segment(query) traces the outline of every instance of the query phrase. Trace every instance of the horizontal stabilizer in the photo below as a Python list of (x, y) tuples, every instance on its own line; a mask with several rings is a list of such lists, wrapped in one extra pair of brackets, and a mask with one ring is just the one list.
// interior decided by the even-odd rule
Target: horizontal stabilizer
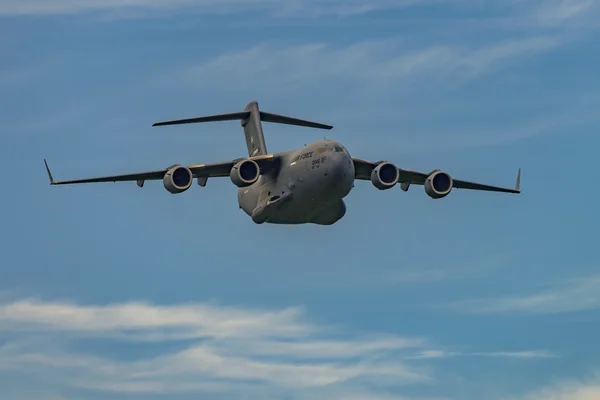
[[(251, 115), (251, 111), (244, 111), (242, 112), (230, 113), (193, 118), (167, 121), (154, 123), (152, 126), (157, 126), (174, 125), (195, 123), (237, 120), (247, 121)], [(334, 126), (285, 116), (276, 114), (259, 111), (258, 114), (261, 121), (282, 124), (300, 126), (314, 128), (331, 130)]]
[(227, 121), (234, 120), (239, 120), (248, 118), (251, 112), (238, 112), (236, 113), (231, 113), (215, 115), (195, 118), (167, 121), (154, 123), (152, 126), (158, 126), (173, 125), (194, 123), (211, 122)]
[(325, 129), (329, 130), (333, 128), (333, 126), (300, 119), (269, 113), (260, 111), (260, 117), (261, 121), (275, 123), (291, 125), (309, 127), (321, 129)]

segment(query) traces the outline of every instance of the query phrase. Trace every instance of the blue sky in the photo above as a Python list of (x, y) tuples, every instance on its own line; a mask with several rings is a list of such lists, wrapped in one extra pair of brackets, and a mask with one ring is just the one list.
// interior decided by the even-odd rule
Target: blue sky
[[(209, 398), (465, 400), (590, 400), (600, 398), (600, 276), (597, 258), (598, 186), (594, 184), (599, 127), (600, 5), (592, 0), (505, 1), (383, 0), (360, 1), (179, 0), (0, 0), (0, 164), (5, 172), (0, 253), (0, 385), (4, 397), (14, 399), (176, 399)], [(49, 187), (42, 160), (47, 158), (57, 180), (151, 170), (177, 163), (187, 164), (227, 160), (246, 155), (243, 134), (237, 122), (152, 129), (155, 121), (237, 111), (255, 99), (263, 110), (335, 125), (326, 135), (344, 143), (353, 156), (373, 160), (387, 159), (405, 168), (429, 171), (439, 167), (458, 178), (512, 187), (519, 166), (523, 169), (521, 196), (459, 191), (442, 200), (430, 200), (420, 187), (379, 192), (368, 182), (359, 182), (347, 199), (347, 215), (333, 227), (255, 225), (236, 205), (236, 189), (228, 179), (214, 179), (183, 194), (171, 196), (158, 181), (139, 188), (133, 183)], [(268, 151), (283, 151), (323, 138), (323, 131), (264, 123)]]

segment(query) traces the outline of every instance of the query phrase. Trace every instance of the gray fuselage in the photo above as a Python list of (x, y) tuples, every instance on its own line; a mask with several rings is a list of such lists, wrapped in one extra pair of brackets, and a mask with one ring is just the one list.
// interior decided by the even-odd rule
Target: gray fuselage
[(331, 225), (343, 217), (347, 211), (343, 198), (349, 194), (354, 185), (355, 173), (351, 156), (339, 142), (328, 140), (322, 140), (283, 154), (280, 167), (272, 173), (263, 174), (253, 185), (238, 189), (238, 202), (241, 209), (257, 223), (295, 224), (312, 223), (322, 225)]

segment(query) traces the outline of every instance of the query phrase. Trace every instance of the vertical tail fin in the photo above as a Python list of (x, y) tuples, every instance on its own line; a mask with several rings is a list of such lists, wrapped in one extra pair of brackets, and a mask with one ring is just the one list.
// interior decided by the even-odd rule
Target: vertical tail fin
[(267, 151), (262, 126), (260, 113), (257, 101), (252, 101), (247, 104), (244, 111), (248, 113), (247, 117), (241, 120), (241, 124), (244, 130), (245, 137), (249, 156), (266, 155)]
[(161, 122), (156, 122), (153, 126), (175, 125), (192, 123), (240, 120), (244, 131), (249, 156), (263, 155), (268, 154), (265, 142), (261, 121), (299, 126), (331, 130), (333, 126), (318, 123), (260, 111), (256, 101), (250, 101), (242, 112), (214, 115), (202, 117)]

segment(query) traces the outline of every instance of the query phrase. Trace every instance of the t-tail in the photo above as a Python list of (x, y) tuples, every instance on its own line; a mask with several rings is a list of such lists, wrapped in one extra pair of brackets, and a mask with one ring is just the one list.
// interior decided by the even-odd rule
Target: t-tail
[(187, 119), (159, 122), (152, 125), (158, 126), (221, 121), (240, 120), (244, 131), (249, 156), (265, 155), (268, 154), (264, 137), (261, 121), (283, 124), (300, 126), (330, 130), (334, 126), (294, 118), (260, 111), (257, 101), (250, 101), (242, 112), (214, 115)]

